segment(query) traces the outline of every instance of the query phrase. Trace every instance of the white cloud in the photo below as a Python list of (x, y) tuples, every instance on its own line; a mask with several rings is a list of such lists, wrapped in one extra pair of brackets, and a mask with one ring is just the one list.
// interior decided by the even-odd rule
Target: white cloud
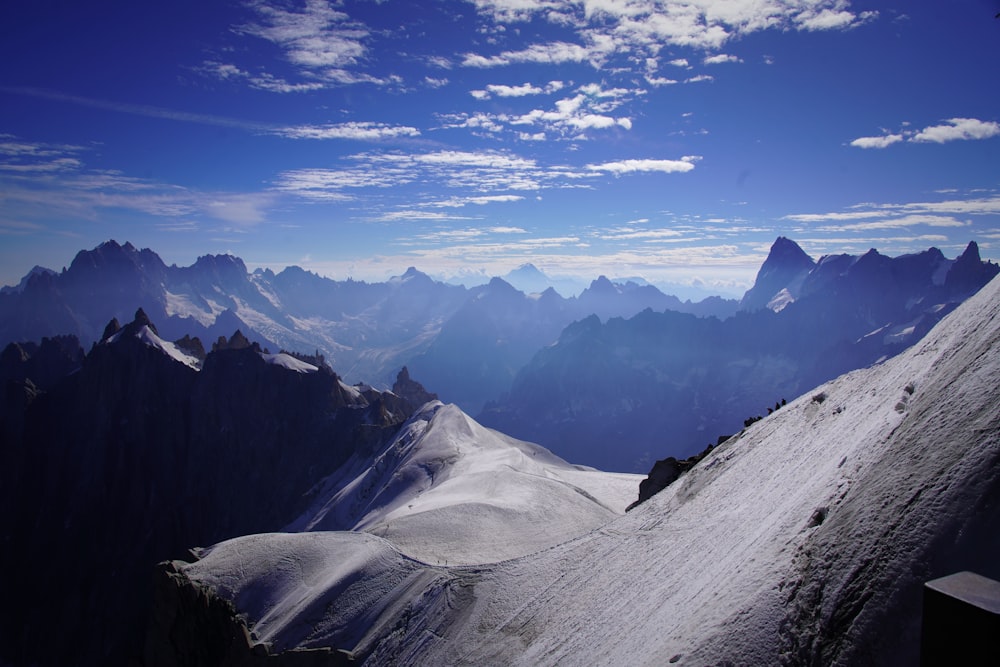
[(943, 143), (959, 140), (978, 140), (987, 139), (1000, 135), (1000, 123), (992, 121), (984, 121), (973, 118), (952, 118), (946, 120), (943, 124), (927, 127), (918, 131), (908, 129), (908, 123), (904, 123), (904, 129), (897, 133), (886, 133), (881, 136), (869, 137), (861, 137), (850, 142), (852, 146), (863, 148), (884, 148), (893, 144), (905, 141), (913, 143)]
[(708, 56), (703, 59), (703, 64), (708, 65), (731, 63), (743, 63), (742, 59), (734, 55), (728, 54), (716, 54), (718, 55)]
[(511, 86), (512, 85), (493, 84), (487, 85), (485, 90), (478, 90), (470, 91), (473, 97), (483, 100), (488, 99), (492, 96), (506, 98), (521, 97), (544, 94), (549, 94), (560, 90), (565, 87), (564, 82), (556, 80), (548, 83), (543, 87), (532, 84), (527, 82), (523, 84)]
[[(521, 140), (544, 140), (548, 132), (575, 139), (584, 139), (588, 131), (614, 128), (631, 129), (632, 121), (628, 116), (613, 115), (614, 111), (637, 96), (645, 94), (643, 89), (605, 88), (595, 83), (581, 86), (577, 89), (577, 94), (556, 101), (554, 110), (537, 108), (522, 114), (488, 114), (484, 113), (466, 114), (453, 114), (442, 118), (446, 127), (481, 128), (494, 133), (511, 128)], [(527, 125), (539, 125), (544, 131), (535, 133), (525, 132), (515, 128)], [(562, 82), (550, 82), (544, 90), (554, 92), (563, 86)]]
[[(423, 210), (400, 210), (379, 215), (372, 218), (373, 221), (382, 222), (415, 221), (447, 221), (468, 220), (471, 218)], [(450, 236), (455, 236), (455, 232), (450, 232)], [(460, 232), (458, 235), (463, 236)]]
[(224, 81), (238, 80), (247, 82), (252, 88), (279, 93), (296, 93), (307, 92), (326, 88), (327, 84), (316, 81), (293, 83), (266, 72), (255, 74), (240, 68), (233, 64), (216, 61), (205, 61), (199, 69), (202, 73), (207, 74)]
[(685, 232), (672, 229), (637, 229), (633, 227), (608, 230), (595, 235), (602, 240), (615, 241), (642, 241), (658, 243), (671, 242), (675, 242), (687, 240)]
[(647, 75), (644, 80), (649, 84), (655, 87), (677, 84), (678, 82), (677, 80), (664, 77), (658, 77)]
[[(715, 50), (733, 38), (760, 31), (796, 29), (809, 31), (850, 29), (874, 18), (877, 12), (851, 12), (847, 0), (686, 0), (682, 2), (663, 2), (659, 0), (583, 0), (579, 2), (553, 2), (545, 0), (473, 0), (480, 12), (498, 25), (536, 19), (576, 30), (581, 42), (590, 53), (579, 62), (588, 61), (599, 67), (612, 54), (639, 51), (655, 56), (666, 45)], [(673, 64), (684, 66), (681, 59), (675, 59)], [(492, 60), (494, 65), (507, 64), (498, 60)]]
[(810, 230), (828, 233), (896, 229), (906, 229), (918, 227), (947, 228), (963, 228), (971, 225), (970, 216), (995, 216), (1000, 214), (1000, 195), (992, 194), (984, 197), (955, 198), (934, 202), (914, 202), (891, 204), (866, 203), (858, 205), (847, 211), (788, 215), (784, 219), (807, 224)]
[(532, 63), (559, 64), (571, 62), (584, 62), (590, 58), (588, 50), (582, 46), (566, 42), (554, 42), (552, 43), (531, 45), (525, 49), (517, 51), (507, 51), (495, 56), (486, 56), (470, 53), (463, 56), (462, 65), (467, 67), (488, 68), (520, 63)]
[(525, 83), (517, 86), (497, 85), (488, 85), (487, 90), (493, 95), (500, 97), (519, 97), (542, 94), (545, 90), (540, 87), (535, 86), (529, 83)]
[(415, 128), (407, 126), (397, 126), (371, 122), (349, 122), (345, 123), (316, 126), (315, 125), (293, 126), (276, 129), (274, 134), (294, 139), (314, 139), (318, 140), (335, 139), (368, 140), (377, 140), (390, 138), (419, 136), (420, 132)]
[(885, 148), (895, 143), (905, 140), (902, 134), (885, 134), (887, 135), (868, 137), (860, 137), (850, 142), (851, 146), (862, 148), (876, 148), (878, 149)]
[(473, 205), (482, 206), (493, 203), (510, 203), (524, 200), (525, 198), (520, 195), (486, 195), (484, 196), (455, 197), (445, 200), (430, 203), (423, 205), (430, 208), (459, 208), (469, 205)]
[(714, 77), (710, 75), (706, 75), (702, 75), (698, 75), (687, 79), (686, 78), (685, 83), (689, 83), (710, 82), (714, 81)]
[(633, 159), (586, 165), (588, 170), (606, 172), (618, 175), (629, 173), (642, 172), (682, 173), (694, 170), (694, 163), (698, 158), (694, 156), (686, 156), (679, 160)]
[(260, 22), (239, 26), (238, 31), (270, 41), (283, 49), (288, 60), (294, 64), (306, 69), (337, 68), (355, 64), (365, 53), (363, 41), (368, 35), (368, 30), (344, 13), (336, 10), (323, 0), (307, 0), (302, 11), (286, 10), (260, 0), (256, 0), (249, 4), (261, 18)]
[(866, 11), (856, 14), (845, 9), (841, 9), (842, 3), (838, 3), (833, 7), (828, 7), (817, 10), (812, 8), (807, 9), (797, 16), (795, 21), (799, 30), (816, 31), (824, 30), (847, 29), (852, 28), (874, 20), (878, 15), (878, 11)]
[(925, 128), (913, 136), (910, 140), (914, 142), (924, 142), (943, 143), (956, 140), (962, 140), (985, 139), (1000, 135), (1000, 123), (983, 121), (972, 118), (953, 118), (945, 121), (945, 124)]

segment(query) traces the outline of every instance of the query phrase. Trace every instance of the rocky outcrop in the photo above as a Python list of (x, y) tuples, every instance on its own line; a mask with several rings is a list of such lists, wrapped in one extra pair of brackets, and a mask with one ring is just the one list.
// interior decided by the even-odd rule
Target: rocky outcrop
[(392, 388), (393, 393), (407, 401), (416, 408), (423, 405), (428, 402), (439, 399), (437, 394), (429, 392), (418, 382), (410, 378), (408, 368), (404, 366), (400, 371)]
[(155, 567), (152, 607), (146, 632), (142, 663), (144, 667), (185, 667), (191, 665), (222, 665), (226, 667), (339, 667), (354, 664), (348, 653), (329, 648), (297, 649), (271, 654), (267, 644), (258, 642), (230, 601), (217, 596), (210, 590), (192, 581), (179, 570), (178, 561), (164, 561)]
[[(626, 508), (626, 513), (638, 506), (673, 483), (683, 474), (691, 469), (715, 448), (711, 444), (700, 453), (682, 460), (670, 457), (657, 461), (652, 468), (645, 479), (640, 482), (638, 499), (632, 503)], [(730, 436), (720, 436), (718, 444), (723, 442)]]
[[(9, 346), (0, 357), (3, 391), (0, 418), (0, 510), (4, 517), (0, 546), (0, 570), (18, 573), (4, 585), (4, 603), (0, 608), (0, 662), (85, 665), (124, 664), (139, 653), (151, 591), (149, 571), (155, 563), (177, 556), (193, 545), (210, 544), (240, 534), (281, 529), (309, 503), (308, 491), (354, 453), (374, 450), (390, 439), (413, 410), (406, 401), (389, 393), (349, 391), (329, 367), (301, 373), (271, 362), (235, 334), (224, 348), (207, 354), (199, 370), (170, 356), (171, 345), (156, 338), (152, 324), (141, 310), (136, 318), (85, 354), (69, 338)], [(53, 641), (52, 628), (59, 628), (59, 640)]]

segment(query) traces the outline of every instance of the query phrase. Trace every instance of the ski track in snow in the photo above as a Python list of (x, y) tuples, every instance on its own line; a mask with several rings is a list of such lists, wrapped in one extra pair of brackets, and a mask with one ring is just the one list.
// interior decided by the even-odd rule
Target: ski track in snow
[[(981, 561), (998, 570), (1000, 509), (986, 501), (1000, 489), (1000, 417), (996, 407), (1000, 373), (1000, 277), (942, 321), (917, 345), (880, 365), (848, 374), (810, 391), (723, 444), (677, 482), (625, 516), (606, 510), (615, 479), (556, 462), (533, 465), (546, 451), (486, 430), (453, 407), (429, 406), (373, 466), (357, 461), (328, 479), (313, 510), (289, 528), (359, 528), (370, 533), (323, 532), (251, 536), (218, 545), (184, 572), (234, 602), (260, 637), (277, 648), (324, 644), (350, 650), (369, 664), (530, 665), (707, 664), (727, 660), (749, 664), (797, 663), (850, 664), (859, 661), (913, 663), (919, 642), (919, 593), (923, 581)], [(504, 542), (535, 535), (533, 520), (558, 539), (532, 544), (526, 553), (505, 559)], [(607, 514), (600, 522), (582, 521), (564, 536), (557, 523), (579, 517), (576, 501)], [(495, 542), (475, 541), (485, 530), (500, 537)], [(569, 510), (539, 503), (564, 501), (569, 490)], [(454, 553), (448, 568), (430, 560)]]

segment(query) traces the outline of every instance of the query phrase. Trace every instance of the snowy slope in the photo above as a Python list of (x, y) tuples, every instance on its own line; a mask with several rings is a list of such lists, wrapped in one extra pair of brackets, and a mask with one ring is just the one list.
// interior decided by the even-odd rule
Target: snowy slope
[[(200, 360), (181, 349), (173, 343), (162, 339), (147, 325), (141, 325), (135, 333), (135, 337), (148, 346), (158, 350), (170, 358), (195, 370), (200, 370), (201, 366)], [(123, 329), (108, 338), (106, 342), (115, 343), (123, 336), (129, 334), (129, 330)]]
[(288, 530), (362, 530), (388, 538), (406, 554), (429, 563), (467, 564), (490, 562), (525, 555), (581, 535), (619, 515), (635, 497), (641, 476), (584, 470), (563, 461), (541, 447), (513, 439), (481, 426), (456, 407), (435, 401), (424, 406), (407, 423), (392, 443), (372, 460), (360, 454), (325, 481), (316, 501)]
[[(326, 575), (323, 563), (299, 573), (287, 568), (275, 576), (267, 559), (295, 562), (299, 552), (325, 540), (338, 541), (343, 559), (375, 538), (329, 534), (250, 537), (258, 555), (233, 563), (243, 544), (222, 544), (184, 572), (232, 600), (275, 649), (296, 645), (327, 645), (349, 650), (368, 664), (713, 664), (728, 660), (743, 664), (914, 664), (917, 658), (921, 586), (923, 581), (966, 568), (1000, 578), (1000, 354), (1000, 282), (998, 278), (941, 322), (921, 343), (883, 364), (849, 374), (809, 392), (716, 449), (685, 477), (634, 511), (576, 539), (521, 558), (471, 568), (418, 564), (379, 541), (379, 560)], [(283, 630), (266, 633), (270, 610), (295, 608), (283, 591), (307, 589), (325, 604), (309, 613), (282, 613)], [(378, 609), (355, 609), (357, 597), (344, 591), (345, 582), (370, 581), (378, 591)], [(383, 582), (394, 575), (407, 582), (394, 588)], [(250, 589), (264, 598), (240, 598)]]

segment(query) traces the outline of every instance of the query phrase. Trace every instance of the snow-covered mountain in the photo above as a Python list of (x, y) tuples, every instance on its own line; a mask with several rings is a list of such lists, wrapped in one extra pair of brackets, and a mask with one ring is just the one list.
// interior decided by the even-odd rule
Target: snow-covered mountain
[[(465, 538), (448, 520), (423, 524), (423, 539), (437, 542), (433, 561), (413, 557), (392, 539), (368, 532), (311, 532), (245, 536), (205, 549), (195, 562), (174, 561), (161, 572), (159, 606), (146, 648), (150, 664), (179, 664), (198, 651), (213, 651), (232, 662), (296, 648), (312, 649), (296, 657), (350, 661), (366, 665), (413, 664), (484, 665), (611, 664), (917, 664), (922, 582), (966, 568), (1000, 577), (1000, 376), (1000, 279), (995, 280), (938, 324), (922, 341), (894, 358), (812, 389), (716, 448), (682, 478), (628, 514), (556, 546), (513, 559), (448, 566), (437, 562), (449, 543), (461, 554)], [(479, 484), (444, 494), (455, 470), (424, 507), (436, 512), (439, 502), (466, 503), (491, 494)], [(378, 503), (356, 512), (368, 526), (404, 508)], [(455, 440), (478, 437), (463, 417), (443, 431)], [(169, 605), (192, 596), (221, 601), (184, 610)], [(245, 621), (248, 631), (219, 635), (212, 627), (238, 628)], [(184, 623), (185, 613), (201, 614), (197, 627)], [(484, 514), (469, 512), (467, 522), (482, 523)], [(419, 451), (403, 455), (416, 463)]]
[(344, 530), (364, 531), (388, 539), (405, 554), (429, 563), (472, 564), (512, 558), (542, 550), (583, 534), (624, 513), (625, 507), (635, 498), (641, 476), (601, 472), (569, 464), (539, 446), (516, 440), (480, 426), (455, 406), (429, 402), (402, 429), (396, 439), (374, 457), (359, 453), (326, 480), (311, 507), (285, 529), (293, 532)]
[[(242, 259), (229, 255), (205, 255), (188, 267), (167, 266), (154, 251), (109, 241), (79, 253), (68, 268), (59, 273), (37, 267), (17, 286), (0, 290), (0, 346), (59, 335), (75, 335), (86, 347), (99, 340), (105, 323), (113, 317), (126, 322), (138, 307), (145, 311), (169, 341), (189, 334), (209, 342), (239, 329), (248, 339), (272, 350), (284, 349), (309, 354), (320, 352), (347, 381), (389, 387), (401, 366), (418, 367), (441, 397), (476, 413), (484, 403), (507, 390), (516, 371), (540, 348), (552, 342), (565, 325), (593, 313), (604, 319), (612, 315), (633, 315), (646, 308), (675, 304), (678, 309), (704, 314), (735, 311), (735, 303), (714, 299), (701, 304), (682, 303), (652, 288), (622, 291), (602, 301), (562, 297), (553, 290), (530, 296), (501, 280), (470, 289), (438, 282), (412, 267), (385, 282), (335, 281), (291, 266), (278, 273), (262, 269), (249, 273)], [(466, 346), (459, 373), (451, 356), (439, 353), (458, 339)], [(519, 275), (542, 275), (526, 267)]]
[[(567, 459), (608, 470), (644, 471), (664, 455), (684, 458), (740, 428), (746, 419), (766, 414), (768, 407), (840, 374), (892, 356), (919, 340), (932, 326), (1000, 270), (995, 264), (981, 261), (975, 242), (956, 260), (948, 260), (936, 249), (891, 259), (872, 250), (861, 256), (825, 257), (814, 263), (793, 241), (779, 237), (737, 316), (726, 319), (700, 318), (672, 311), (645, 311), (629, 319), (583, 319), (565, 328), (556, 343), (540, 350), (515, 376), (509, 393), (488, 404), (477, 417), (484, 425), (545, 446)], [(612, 294), (615, 287), (607, 282), (601, 293)]]

